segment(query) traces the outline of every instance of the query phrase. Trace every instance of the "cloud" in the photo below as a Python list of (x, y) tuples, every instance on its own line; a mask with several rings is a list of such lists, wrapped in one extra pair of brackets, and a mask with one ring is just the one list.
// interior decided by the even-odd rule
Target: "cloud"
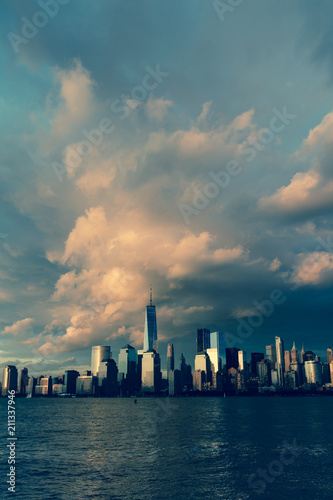
[(264, 197), (260, 199), (258, 204), (261, 209), (274, 209), (289, 210), (298, 209), (301, 207), (307, 207), (313, 197), (314, 189), (318, 186), (320, 178), (319, 174), (313, 171), (305, 173), (296, 173), (288, 186), (281, 187), (275, 194), (268, 197)]
[(173, 102), (169, 100), (162, 98), (155, 98), (151, 94), (146, 103), (146, 113), (149, 118), (159, 121), (163, 120), (166, 115), (168, 111), (168, 108), (172, 106)]
[(275, 258), (271, 263), (269, 267), (269, 268), (271, 271), (275, 271), (279, 269), (281, 265), (281, 263), (279, 259), (277, 258)]
[(308, 254), (299, 254), (296, 269), (291, 275), (292, 281), (301, 286), (308, 285), (318, 285), (332, 283), (333, 279), (333, 254), (326, 252), (312, 252)]
[(26, 319), (16, 321), (16, 322), (9, 326), (6, 326), (1, 333), (1, 335), (12, 335), (16, 337), (20, 337), (24, 336), (28, 334), (32, 335), (32, 325), (34, 324), (35, 320), (32, 318), (24, 318)]

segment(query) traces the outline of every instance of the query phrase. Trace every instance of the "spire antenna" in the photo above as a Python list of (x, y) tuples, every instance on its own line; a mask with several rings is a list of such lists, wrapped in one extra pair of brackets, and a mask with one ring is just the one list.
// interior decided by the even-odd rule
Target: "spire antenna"
[(152, 285), (150, 285), (150, 308), (152, 305)]

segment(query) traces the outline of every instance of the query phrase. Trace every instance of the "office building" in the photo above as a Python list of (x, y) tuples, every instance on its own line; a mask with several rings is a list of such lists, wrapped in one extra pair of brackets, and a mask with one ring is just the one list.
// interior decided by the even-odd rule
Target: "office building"
[(302, 343), (301, 358), (301, 363), (304, 363), (304, 356), (305, 352), (304, 348), (304, 344)]
[(2, 395), (7, 396), (9, 390), (10, 391), (17, 391), (18, 379), (18, 375), (17, 368), (13, 365), (8, 365), (3, 369), (2, 388)]
[(199, 328), (201, 329), (197, 329), (196, 348), (196, 354), (201, 353), (210, 348), (210, 330), (205, 328)]
[(227, 371), (231, 368), (239, 369), (238, 368), (239, 364), (238, 363), (238, 353), (240, 349), (233, 347), (235, 348), (226, 348), (226, 367)]
[(118, 360), (118, 380), (121, 384), (121, 388), (123, 392), (127, 392), (131, 393), (139, 389), (138, 379), (137, 372), (137, 361), (138, 357), (135, 348), (128, 344), (120, 349)]
[(74, 370), (67, 370), (65, 371), (64, 382), (64, 393), (71, 395), (75, 395), (76, 393), (76, 380), (79, 375), (80, 375), (78, 371)]
[(257, 363), (257, 371), (259, 379), (259, 385), (263, 387), (267, 387), (271, 386), (271, 371), (270, 364), (268, 360), (262, 359), (261, 361)]
[(283, 386), (284, 384), (285, 361), (284, 350), (284, 343), (283, 339), (277, 336), (275, 337), (276, 347), (277, 366), (278, 382), (279, 386)]
[(39, 382), (39, 384), (35, 386), (35, 395), (38, 396), (51, 396), (52, 394), (52, 377), (50, 376), (48, 377), (40, 377)]
[(261, 362), (264, 358), (265, 357), (263, 353), (260, 353), (254, 352), (252, 353), (251, 354), (251, 372), (252, 376), (256, 377), (258, 374), (257, 368), (257, 364)]
[(330, 384), (331, 382), (330, 364), (331, 363), (324, 363), (322, 366), (322, 380), (323, 384)]
[(196, 391), (202, 391), (206, 389), (206, 373), (202, 370), (194, 370), (193, 375), (193, 390)]
[(169, 373), (168, 385), (169, 395), (172, 396), (178, 395), (182, 393), (182, 378), (181, 371), (179, 370), (170, 370)]
[(296, 371), (292, 370), (291, 370), (285, 373), (285, 387), (288, 389), (293, 389), (297, 387), (298, 387), (298, 382), (297, 375)]
[(301, 366), (302, 366), (300, 363), (292, 361), (290, 364), (290, 371), (294, 371), (296, 374), (296, 386), (298, 387), (302, 385), (302, 373)]
[(151, 349), (143, 353), (142, 360), (142, 373), (141, 390), (144, 392), (159, 392), (161, 386), (161, 382), (160, 359), (159, 354), (155, 350)]
[(288, 372), (290, 369), (291, 357), (290, 352), (291, 351), (287, 350), (285, 352), (285, 372)]
[(329, 364), (332, 360), (333, 362), (333, 352), (331, 348), (329, 347), (327, 350), (327, 361)]
[(110, 346), (93, 346), (92, 348), (91, 365), (91, 371), (93, 376), (97, 376), (98, 370), (101, 363), (103, 361), (109, 360), (111, 356), (110, 353)]
[(239, 370), (242, 371), (247, 371), (247, 355), (245, 351), (239, 351), (238, 354), (238, 360)]
[(169, 343), (167, 349), (167, 380), (169, 380), (169, 372), (174, 370), (174, 347), (172, 343)]
[(22, 395), (23, 396), (27, 394), (27, 388), (29, 381), (28, 373), (28, 369), (26, 368), (24, 368), (19, 371), (18, 380), (18, 388), (17, 390), (18, 394)]
[(291, 352), (291, 362), (294, 363), (298, 363), (299, 361), (298, 350), (296, 349), (295, 342), (293, 342), (293, 346)]
[(274, 368), (277, 361), (276, 356), (276, 347), (273, 345), (270, 345), (266, 346), (266, 357), (270, 363), (272, 369)]
[(278, 374), (277, 370), (271, 370), (271, 382), (272, 386), (277, 387), (279, 386), (279, 383)]
[(306, 383), (309, 384), (315, 384), (321, 386), (322, 384), (322, 367), (320, 361), (310, 360), (309, 361), (305, 361), (304, 365), (305, 367), (305, 371)]
[(210, 335), (210, 349), (217, 349), (218, 357), (218, 370), (215, 371), (222, 371), (223, 365), (223, 359), (225, 351), (226, 346), (225, 335), (223, 332), (211, 332)]
[(97, 376), (89, 375), (83, 375), (76, 378), (76, 394), (80, 396), (94, 396), (98, 394), (98, 378)]
[[(98, 373), (98, 383), (99, 395), (104, 396), (114, 396), (118, 394), (118, 370), (116, 362), (112, 358), (102, 362), (100, 365)], [(126, 385), (126, 390), (130, 391)]]
[(146, 306), (145, 317), (144, 340), (143, 351), (146, 352), (152, 350), (158, 351), (157, 326), (156, 312), (156, 308), (152, 301), (152, 287), (150, 287), (150, 303)]

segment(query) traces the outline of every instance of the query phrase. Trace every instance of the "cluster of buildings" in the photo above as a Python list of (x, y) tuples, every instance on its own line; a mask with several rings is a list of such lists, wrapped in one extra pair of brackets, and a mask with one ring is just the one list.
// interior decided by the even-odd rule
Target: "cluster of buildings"
[(104, 396), (108, 397), (117, 396), (160, 394), (176, 395), (206, 393), (227, 394), (252, 394), (265, 392), (302, 391), (333, 391), (333, 353), (331, 348), (327, 348), (327, 361), (323, 362), (311, 351), (305, 351), (303, 346), (299, 354), (294, 342), (292, 350), (285, 350), (283, 338), (275, 337), (275, 345), (267, 345), (265, 353), (252, 352), (248, 360), (246, 352), (235, 347), (226, 347), (225, 334), (221, 332), (212, 332), (205, 328), (198, 328), (196, 340), (196, 353), (193, 372), (182, 353), (177, 369), (175, 364), (174, 347), (172, 343), (167, 346), (167, 369), (162, 371), (158, 345), (156, 309), (152, 302), (152, 290), (150, 290), (150, 301), (146, 308), (143, 350), (137, 350), (128, 344), (119, 350), (118, 363), (113, 359), (110, 346), (92, 346), (91, 369), (82, 374), (75, 370), (66, 370), (64, 375), (57, 377), (45, 376), (29, 377), (27, 367), (18, 371), (14, 365), (4, 367), (1, 392), (5, 397), (9, 390), (15, 390), (20, 396)]

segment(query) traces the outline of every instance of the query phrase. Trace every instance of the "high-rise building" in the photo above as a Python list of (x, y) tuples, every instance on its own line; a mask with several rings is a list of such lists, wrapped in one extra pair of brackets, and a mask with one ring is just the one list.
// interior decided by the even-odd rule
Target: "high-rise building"
[(225, 334), (222, 332), (213, 332), (211, 333), (210, 334), (210, 349), (217, 349), (218, 363), (218, 368), (214, 371), (222, 371), (223, 365), (223, 359), (225, 351), (226, 343), (225, 338)]
[(169, 343), (167, 349), (167, 380), (169, 380), (169, 373), (174, 370), (174, 347), (172, 343)]
[(291, 357), (290, 352), (291, 351), (287, 350), (285, 352), (285, 372), (288, 372), (290, 369)]
[(75, 395), (76, 393), (76, 380), (79, 375), (80, 375), (78, 371), (74, 370), (67, 370), (65, 371), (64, 382), (64, 391), (66, 394)]
[(99, 394), (102, 396), (114, 396), (118, 394), (118, 385), (117, 381), (118, 375), (118, 369), (115, 360), (111, 358), (101, 363), (99, 368), (98, 375), (98, 382)]
[(304, 344), (302, 343), (301, 358), (301, 363), (304, 363), (304, 356), (305, 352), (304, 348)]
[(285, 387), (289, 389), (293, 389), (297, 387), (298, 386), (298, 382), (297, 373), (293, 370), (291, 370), (285, 373)]
[(93, 346), (92, 348), (91, 365), (91, 371), (93, 376), (97, 376), (98, 370), (100, 365), (102, 361), (106, 361), (111, 358), (110, 353), (110, 346)]
[(210, 341), (211, 339), (210, 334), (210, 330), (205, 328), (199, 328), (201, 329), (197, 329), (196, 350), (196, 354), (201, 353), (210, 348)]
[(201, 391), (205, 389), (206, 387), (206, 374), (204, 371), (200, 370), (195, 370), (193, 373), (193, 390), (196, 391)]
[(160, 359), (159, 355), (155, 350), (151, 349), (143, 353), (142, 358), (142, 377), (141, 390), (144, 392), (159, 392), (161, 384), (161, 378)]
[(330, 364), (331, 363), (324, 363), (322, 366), (322, 378), (323, 384), (330, 384), (331, 382)]
[(321, 386), (322, 384), (322, 367), (320, 361), (311, 360), (309, 361), (305, 361), (304, 366), (305, 364), (305, 370), (306, 382), (309, 384), (316, 384)]
[(327, 350), (327, 361), (329, 364), (332, 360), (333, 362), (333, 352), (331, 348), (329, 347)]
[(330, 369), (331, 383), (333, 383), (333, 361), (332, 361), (328, 364), (330, 365)]
[(182, 380), (181, 371), (179, 370), (170, 370), (169, 373), (168, 386), (169, 394), (170, 396), (177, 395), (181, 394), (182, 390)]
[(271, 367), (275, 366), (276, 360), (277, 362), (276, 355), (276, 347), (273, 345), (270, 345), (266, 346), (266, 356), (269, 361), (270, 361)]
[(158, 350), (157, 327), (156, 312), (156, 308), (154, 304), (153, 306), (152, 299), (152, 287), (150, 287), (150, 303), (146, 307), (145, 315), (145, 319), (144, 340), (143, 351), (146, 352), (153, 349), (157, 354)]
[(195, 370), (201, 370), (205, 372), (207, 375), (207, 373), (210, 369), (210, 362), (208, 354), (205, 352), (201, 352), (203, 353), (198, 353), (195, 358)]
[(21, 395), (26, 395), (27, 392), (27, 388), (29, 380), (28, 373), (28, 369), (26, 368), (24, 368), (19, 371), (18, 382), (18, 393)]
[(257, 371), (259, 378), (259, 385), (263, 387), (267, 387), (271, 386), (271, 372), (270, 363), (268, 360), (262, 359), (261, 361), (257, 363)]
[(5, 397), (8, 393), (8, 391), (13, 391), (11, 390), (17, 391), (18, 377), (17, 368), (13, 365), (8, 365), (3, 369), (2, 388), (2, 393)]
[(294, 371), (296, 374), (296, 385), (297, 387), (301, 386), (302, 382), (302, 372), (301, 368), (302, 366), (300, 363), (292, 361), (290, 364), (290, 371)]
[(77, 377), (76, 382), (76, 394), (82, 396), (93, 396), (97, 395), (98, 391), (98, 378), (97, 376), (89, 375), (85, 375)]
[(284, 384), (285, 361), (284, 356), (284, 343), (283, 339), (277, 336), (275, 337), (276, 347), (277, 364), (278, 382), (279, 386), (283, 386)]
[(235, 348), (226, 348), (226, 368), (228, 371), (231, 367), (232, 368), (238, 369), (239, 364), (238, 363), (238, 353), (240, 349), (233, 347)]
[(312, 352), (314, 351), (305, 351), (303, 354), (303, 362), (305, 363), (307, 361), (314, 361), (316, 359), (316, 355)]
[(242, 371), (247, 370), (247, 355), (245, 351), (239, 351), (238, 354), (238, 358), (239, 370)]
[(134, 347), (128, 344), (121, 349), (120, 350), (118, 360), (118, 378), (124, 381), (122, 384), (122, 390), (132, 392), (138, 388), (137, 373), (137, 353)]
[(293, 346), (291, 352), (291, 362), (294, 363), (298, 363), (299, 361), (298, 354), (298, 350), (296, 349), (295, 342), (293, 342)]
[(265, 357), (263, 353), (254, 352), (252, 353), (251, 354), (251, 373), (253, 376), (257, 376), (258, 374), (257, 368), (257, 364), (261, 362)]
[(181, 353), (180, 359), (180, 363), (179, 368), (181, 373), (181, 377), (182, 387), (185, 390), (189, 390), (192, 388), (193, 382), (191, 370), (191, 365), (187, 364), (186, 363), (185, 357)]

